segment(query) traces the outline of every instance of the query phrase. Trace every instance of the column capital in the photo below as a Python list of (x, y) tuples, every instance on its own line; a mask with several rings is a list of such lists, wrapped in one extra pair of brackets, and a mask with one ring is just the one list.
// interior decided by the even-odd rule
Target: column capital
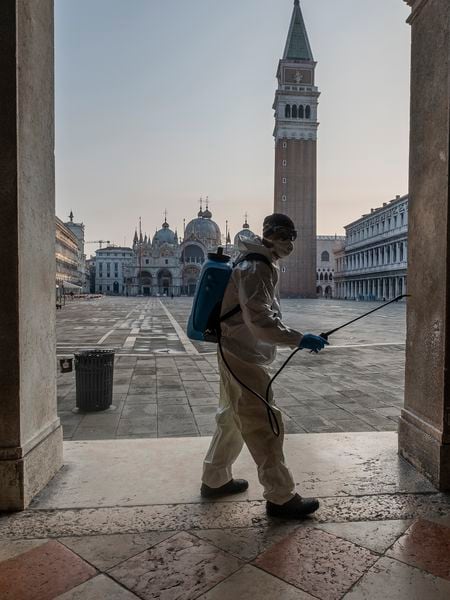
[(411, 24), (419, 14), (425, 5), (430, 0), (403, 0), (411, 7), (412, 11), (410, 16), (407, 20), (408, 23)]

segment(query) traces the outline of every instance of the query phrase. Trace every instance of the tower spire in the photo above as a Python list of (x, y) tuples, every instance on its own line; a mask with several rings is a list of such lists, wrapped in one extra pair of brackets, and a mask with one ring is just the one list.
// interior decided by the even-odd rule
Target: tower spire
[(286, 45), (284, 52), (283, 59), (293, 60), (314, 61), (312, 50), (310, 45), (304, 20), (299, 0), (295, 0), (293, 13), (288, 34)]

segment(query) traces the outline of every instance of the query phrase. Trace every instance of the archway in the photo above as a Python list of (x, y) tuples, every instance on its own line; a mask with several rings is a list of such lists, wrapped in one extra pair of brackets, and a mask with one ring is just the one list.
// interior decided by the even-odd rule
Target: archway
[(144, 270), (140, 272), (139, 280), (140, 288), (140, 293), (144, 295), (145, 296), (151, 296), (151, 292), (153, 280), (152, 276), (150, 272)]
[(323, 295), (323, 290), (322, 286), (318, 286), (316, 290), (317, 294), (318, 297), (322, 297)]
[(201, 264), (205, 261), (205, 256), (204, 252), (200, 246), (196, 244), (191, 243), (191, 244), (186, 245), (182, 253), (182, 262), (185, 264)]
[(167, 269), (162, 269), (158, 274), (158, 290), (159, 294), (165, 296), (169, 296), (173, 291), (173, 280), (172, 273)]
[(184, 293), (189, 296), (194, 296), (196, 288), (200, 273), (200, 268), (193, 266), (189, 266), (184, 269), (183, 274), (183, 285)]

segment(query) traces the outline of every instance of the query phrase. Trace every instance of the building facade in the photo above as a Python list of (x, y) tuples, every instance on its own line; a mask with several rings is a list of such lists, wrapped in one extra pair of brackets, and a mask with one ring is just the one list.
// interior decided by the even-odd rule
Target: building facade
[[(96, 251), (95, 288), (97, 293), (133, 296), (167, 296), (194, 295), (202, 266), (209, 252), (216, 252), (219, 246), (227, 246), (219, 227), (212, 219), (212, 214), (207, 205), (204, 211), (201, 206), (196, 218), (192, 219), (185, 227), (181, 240), (177, 232), (171, 229), (166, 217), (160, 229), (156, 231), (152, 238), (140, 231), (135, 230), (132, 248), (107, 247)], [(229, 251), (233, 250), (231, 243), (228, 247)]]
[(55, 250), (56, 268), (56, 284), (59, 297), (66, 291), (73, 291), (75, 290), (82, 291), (82, 274), (80, 270), (78, 241), (76, 237), (68, 227), (56, 216)]
[(336, 297), (335, 286), (335, 281), (336, 261), (335, 254), (341, 250), (345, 245), (345, 236), (319, 236), (317, 238), (317, 257), (316, 292), (318, 298), (325, 298), (330, 299)]
[(317, 64), (314, 60), (299, 2), (295, 0), (293, 13), (283, 58), (280, 60), (277, 73), (278, 85), (273, 106), (275, 113), (275, 173), (274, 208), (275, 212), (286, 214), (294, 221), (298, 230), (298, 239), (293, 254), (281, 262), (280, 290), (283, 297), (316, 298), (316, 242), (317, 228), (316, 215), (317, 193), (317, 143), (319, 91), (315, 84), (315, 69)]
[(127, 295), (127, 289), (126, 278), (129, 268), (133, 265), (134, 259), (134, 253), (132, 249), (127, 247), (119, 247), (110, 246), (96, 250), (95, 269), (95, 292), (108, 295)]
[(69, 217), (69, 221), (64, 223), (67, 228), (73, 233), (77, 240), (78, 252), (78, 268), (81, 278), (81, 284), (83, 292), (89, 293), (90, 287), (88, 279), (89, 277), (89, 271), (86, 266), (85, 243), (85, 225), (81, 222), (74, 222), (74, 216), (71, 210)]
[(335, 275), (336, 295), (340, 299), (365, 300), (389, 300), (406, 293), (407, 287), (408, 225), (408, 196), (399, 196), (377, 209), (372, 209), (371, 213), (345, 227), (346, 233), (345, 247), (336, 252), (336, 271)]

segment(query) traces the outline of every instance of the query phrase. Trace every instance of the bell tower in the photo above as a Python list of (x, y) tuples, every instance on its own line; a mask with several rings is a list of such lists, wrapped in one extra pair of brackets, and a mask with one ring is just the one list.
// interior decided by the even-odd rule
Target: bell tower
[(273, 107), (275, 112), (275, 188), (274, 211), (288, 215), (295, 222), (298, 232), (298, 236), (293, 254), (280, 262), (281, 275), (280, 290), (283, 297), (316, 298), (316, 244), (317, 222), (316, 212), (317, 196), (317, 159), (318, 101), (320, 93), (315, 84), (315, 64), (301, 9), (299, 0), (295, 0), (293, 13), (283, 57), (279, 62), (277, 74), (278, 86)]

